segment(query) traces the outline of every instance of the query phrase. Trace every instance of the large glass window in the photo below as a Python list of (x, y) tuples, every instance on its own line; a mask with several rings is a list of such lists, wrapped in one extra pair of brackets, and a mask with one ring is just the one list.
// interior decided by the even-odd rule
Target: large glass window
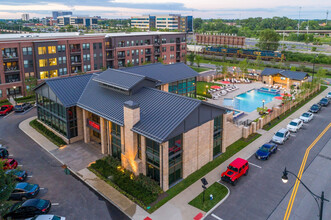
[(195, 78), (189, 78), (189, 79), (178, 81), (173, 83), (169, 83), (168, 91), (172, 93), (176, 93), (177, 94), (194, 98), (196, 97), (196, 83)]
[(147, 176), (148, 176), (157, 182), (160, 183), (160, 148), (158, 143), (150, 139), (146, 138), (146, 162), (147, 172), (146, 170)]
[(222, 116), (224, 115), (221, 115), (214, 118), (214, 122), (213, 145), (213, 156), (215, 157), (221, 154), (222, 150), (222, 135), (223, 121)]
[(55, 54), (56, 52), (56, 46), (48, 46), (48, 54)]
[(182, 134), (181, 134), (169, 140), (169, 185), (171, 185), (173, 184), (182, 178)]
[(141, 135), (138, 134), (137, 137), (137, 155), (139, 159), (143, 158), (141, 156)]
[(121, 160), (121, 126), (111, 122), (111, 140), (112, 156), (120, 160)]
[(47, 59), (39, 59), (39, 67), (46, 67), (48, 64)]
[(46, 47), (38, 47), (38, 55), (45, 55), (46, 53)]
[(47, 71), (41, 71), (40, 74), (40, 79), (44, 79), (49, 78), (49, 72)]
[(57, 58), (50, 58), (49, 61), (49, 66), (53, 66), (57, 65)]
[(58, 70), (50, 70), (50, 75), (51, 79), (53, 77), (58, 77)]

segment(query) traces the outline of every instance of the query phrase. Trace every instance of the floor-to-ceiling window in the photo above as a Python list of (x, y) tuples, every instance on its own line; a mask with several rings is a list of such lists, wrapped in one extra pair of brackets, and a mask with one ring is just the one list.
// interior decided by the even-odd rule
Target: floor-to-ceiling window
[(196, 79), (194, 78), (190, 78), (188, 79), (187, 79), (171, 83), (169, 83), (169, 87), (168, 91), (172, 93), (176, 93), (177, 94), (194, 98), (196, 97)]
[(169, 153), (168, 151), (169, 157), (169, 186), (170, 186), (175, 183), (179, 180), (182, 179), (182, 146), (183, 142), (182, 141), (182, 134), (181, 134), (169, 140)]
[(111, 134), (111, 142), (112, 156), (120, 160), (121, 160), (121, 126), (114, 123), (110, 122), (111, 130), (110, 128)]
[(146, 169), (147, 176), (159, 183), (160, 183), (160, 147), (158, 143), (150, 139), (146, 138), (146, 163), (147, 171)]
[(213, 140), (213, 156), (215, 157), (221, 154), (222, 148), (222, 134), (223, 120), (222, 122), (223, 115), (221, 115), (214, 118)]

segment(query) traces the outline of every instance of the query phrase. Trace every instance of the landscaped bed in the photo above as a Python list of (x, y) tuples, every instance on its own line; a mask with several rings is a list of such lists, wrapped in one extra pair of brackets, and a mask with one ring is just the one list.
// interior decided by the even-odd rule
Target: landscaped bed
[[(222, 86), (222, 85), (215, 83), (202, 81), (198, 81), (197, 84), (197, 95), (203, 96), (209, 98), (211, 98), (211, 96), (208, 92), (208, 89), (211, 89), (211, 86)], [(208, 86), (208, 88), (205, 87)]]
[[(212, 208), (225, 197), (228, 193), (228, 189), (223, 185), (217, 182), (216, 182), (206, 189), (204, 193), (203, 192), (201, 193), (191, 201), (190, 200), (189, 204), (205, 212), (207, 212)], [(214, 196), (212, 200), (210, 200), (210, 195)], [(203, 200), (203, 194), (204, 196), (204, 203)]]
[(66, 142), (61, 138), (48, 129), (42, 124), (35, 119), (36, 120), (33, 120), (29, 123), (31, 127), (33, 127), (35, 129), (44, 136), (48, 139), (53, 143), (59, 147), (66, 145)]

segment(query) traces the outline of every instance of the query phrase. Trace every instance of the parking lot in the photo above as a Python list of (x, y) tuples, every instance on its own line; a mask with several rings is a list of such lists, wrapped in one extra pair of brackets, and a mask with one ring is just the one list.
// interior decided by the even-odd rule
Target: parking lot
[[(287, 206), (295, 180), (294, 176), (289, 176), (289, 181), (286, 185), (281, 181), (282, 173), (285, 167), (292, 172), (297, 173), (299, 169), (306, 150), (329, 124), (331, 121), (331, 105), (322, 108), (321, 112), (317, 113), (312, 121), (306, 124), (296, 133), (291, 133), (289, 138), (284, 145), (279, 145), (277, 153), (272, 155), (268, 160), (259, 160), (253, 155), (248, 158), (250, 169), (248, 175), (242, 177), (235, 186), (222, 182), (228, 186), (231, 192), (227, 200), (208, 215), (205, 219), (211, 220), (220, 219), (226, 220), (235, 219), (282, 219), (285, 213), (284, 208), (284, 204)], [(305, 209), (301, 207), (301, 218), (292, 218), (295, 219), (311, 219), (312, 216), (318, 216), (318, 210), (315, 201), (304, 188), (300, 185), (297, 197), (300, 197), (300, 193), (307, 197), (305, 205), (309, 206)], [(307, 159), (305, 169), (310, 168), (310, 164), (314, 161), (329, 141), (331, 137), (331, 130), (328, 130), (312, 148)], [(327, 182), (331, 182), (331, 179), (320, 180), (314, 179), (310, 179), (304, 183), (309, 186), (315, 186), (316, 192), (318, 194), (327, 187)], [(324, 212), (324, 216), (331, 216), (331, 205), (325, 203)], [(331, 198), (330, 192), (325, 191), (325, 198)], [(300, 202), (297, 198), (294, 203), (294, 207)], [(310, 172), (318, 172), (318, 169)], [(256, 146), (256, 150), (260, 147), (261, 146)], [(279, 207), (282, 202), (283, 207)], [(291, 211), (294, 213), (295, 209)], [(313, 211), (317, 213), (310, 213)]]
[(52, 206), (50, 213), (66, 217), (68, 219), (128, 219), (128, 217), (107, 201), (106, 201), (83, 183), (76, 179), (70, 175), (66, 175), (59, 162), (50, 155), (21, 131), (18, 127), (19, 123), (25, 119), (36, 115), (36, 109), (33, 108), (21, 113), (11, 113), (6, 116), (0, 116), (0, 143), (4, 145), (8, 149), (10, 156), (17, 160), (19, 168), (28, 172), (27, 182), (39, 184), (40, 191), (36, 198), (51, 200)]

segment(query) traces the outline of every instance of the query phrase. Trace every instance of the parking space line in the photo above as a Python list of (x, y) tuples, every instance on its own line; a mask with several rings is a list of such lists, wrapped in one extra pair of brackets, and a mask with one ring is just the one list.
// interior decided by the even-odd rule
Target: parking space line
[(261, 169), (262, 167), (257, 165), (250, 162), (248, 163), (250, 164)]
[(5, 118), (14, 113), (14, 111), (13, 111), (4, 117), (2, 118)]
[(277, 149), (278, 151), (282, 151), (278, 148)]
[(24, 165), (19, 164), (21, 165), (17, 165), (18, 167), (22, 167)]
[(223, 219), (219, 217), (212, 213), (211, 216), (219, 220), (223, 220)]
[(34, 176), (27, 176), (28, 178), (32, 178)]
[(44, 190), (46, 188), (39, 188), (40, 190)]
[(58, 203), (51, 203), (52, 206), (58, 206), (60, 204)]

